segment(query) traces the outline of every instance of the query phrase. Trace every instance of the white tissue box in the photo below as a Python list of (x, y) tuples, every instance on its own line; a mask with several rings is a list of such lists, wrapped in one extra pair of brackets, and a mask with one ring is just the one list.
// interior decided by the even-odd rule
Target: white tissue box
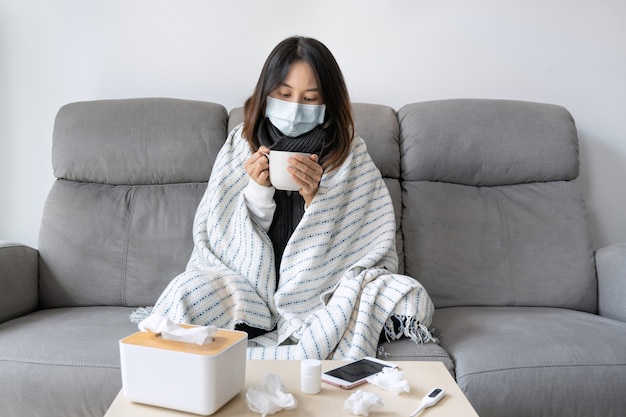
[(123, 392), (128, 401), (158, 406), (201, 415), (209, 415), (214, 413), (243, 389), (245, 378), (247, 332), (219, 329), (215, 335), (213, 342), (203, 345), (176, 341), (166, 340), (151, 332), (137, 332), (119, 341)]

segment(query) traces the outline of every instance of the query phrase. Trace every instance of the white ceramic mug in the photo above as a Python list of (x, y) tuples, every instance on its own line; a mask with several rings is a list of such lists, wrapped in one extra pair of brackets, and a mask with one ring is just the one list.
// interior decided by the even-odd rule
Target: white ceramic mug
[(272, 184), (276, 189), (294, 191), (298, 191), (300, 187), (291, 177), (291, 175), (287, 169), (289, 165), (288, 159), (295, 155), (300, 155), (309, 158), (311, 154), (307, 153), (284, 151), (271, 150), (269, 154), (267, 155), (269, 160), (269, 166), (270, 180)]

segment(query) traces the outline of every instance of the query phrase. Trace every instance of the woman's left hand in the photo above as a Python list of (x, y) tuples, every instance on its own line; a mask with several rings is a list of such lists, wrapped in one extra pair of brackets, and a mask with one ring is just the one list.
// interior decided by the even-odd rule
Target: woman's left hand
[(323, 170), (322, 166), (318, 164), (319, 157), (316, 155), (312, 155), (308, 158), (300, 155), (296, 155), (288, 159), (290, 165), (288, 169), (294, 180), (300, 187), (299, 192), (305, 201), (305, 205), (308, 207), (319, 189), (319, 184), (323, 174)]

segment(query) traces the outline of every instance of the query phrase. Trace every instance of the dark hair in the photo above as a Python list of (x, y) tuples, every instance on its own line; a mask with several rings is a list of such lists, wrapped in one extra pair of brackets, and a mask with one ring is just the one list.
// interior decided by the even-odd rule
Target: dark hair
[(325, 119), (322, 127), (327, 133), (326, 145), (328, 150), (323, 162), (324, 168), (334, 169), (343, 163), (349, 154), (354, 133), (354, 126), (349, 96), (342, 73), (333, 55), (325, 45), (315, 39), (304, 37), (290, 37), (279, 43), (269, 55), (263, 67), (253, 95), (246, 100), (244, 107), (244, 124), (242, 136), (247, 139), (253, 152), (257, 151), (260, 145), (257, 135), (259, 124), (264, 120), (267, 96), (275, 90), (288, 75), (291, 64), (301, 61), (308, 63), (314, 72), (322, 100), (326, 106)]

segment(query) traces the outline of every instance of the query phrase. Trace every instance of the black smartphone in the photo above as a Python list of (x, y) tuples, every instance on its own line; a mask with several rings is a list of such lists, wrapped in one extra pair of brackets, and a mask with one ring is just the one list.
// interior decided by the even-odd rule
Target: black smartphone
[(344, 389), (350, 389), (366, 382), (367, 378), (381, 372), (386, 367), (397, 368), (398, 365), (371, 357), (366, 357), (359, 360), (346, 364), (325, 372), (322, 375), (322, 380), (327, 383), (337, 386)]

